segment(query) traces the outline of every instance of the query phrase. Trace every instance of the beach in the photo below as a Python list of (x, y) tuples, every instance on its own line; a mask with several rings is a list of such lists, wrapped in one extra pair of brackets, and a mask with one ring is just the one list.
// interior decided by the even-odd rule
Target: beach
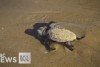
[[(8, 56), (7, 57), (11, 56), (17, 57), (19, 52), (30, 52), (31, 54), (31, 64), (27, 64), (9, 63), (0, 63), (0, 67), (100, 67), (100, 1), (98, 0), (0, 0), (0, 53), (4, 53)], [(46, 23), (50, 21), (54, 21), (58, 23), (62, 23), (66, 28), (71, 30), (76, 33), (77, 36), (85, 35), (85, 38), (79, 41), (75, 41), (71, 43), (74, 45), (74, 51), (71, 51), (61, 45), (62, 44), (53, 43), (54, 47), (56, 47), (56, 50), (48, 53), (46, 49), (40, 42), (40, 41), (33, 36), (31, 36), (25, 33), (25, 32), (27, 29), (31, 29), (35, 28), (32, 26), (36, 23)]]

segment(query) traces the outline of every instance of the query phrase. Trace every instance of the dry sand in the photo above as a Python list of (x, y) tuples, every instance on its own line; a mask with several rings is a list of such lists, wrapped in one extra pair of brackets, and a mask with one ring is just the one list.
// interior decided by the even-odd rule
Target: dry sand
[[(7, 64), (9, 63), (1, 64), (0, 62), (0, 67), (100, 67), (100, 1), (98, 0), (0, 0), (0, 53), (5, 53), (9, 56), (15, 56), (17, 57), (19, 52), (31, 52), (32, 56), (32, 63), (27, 65), (21, 65), (17, 63), (13, 64), (15, 63)], [(34, 37), (24, 33), (25, 30), (33, 28), (33, 24), (37, 23), (38, 22), (46, 22), (51, 20), (53, 20), (59, 22), (57, 23), (62, 23), (68, 28), (72, 30), (79, 36), (83, 34), (87, 35), (86, 36), (83, 40), (74, 42), (73, 43), (75, 47), (75, 49), (74, 51), (70, 51), (67, 49), (63, 49), (65, 48), (60, 45), (56, 44), (56, 43), (54, 44), (57, 49), (58, 50), (48, 53), (46, 53), (46, 50), (44, 46), (36, 39)]]

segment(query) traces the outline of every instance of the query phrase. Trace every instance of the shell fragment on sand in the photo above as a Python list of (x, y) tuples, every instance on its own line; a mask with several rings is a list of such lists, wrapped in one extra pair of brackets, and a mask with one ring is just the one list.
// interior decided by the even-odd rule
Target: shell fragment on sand
[(50, 36), (51, 39), (58, 42), (63, 42), (72, 41), (76, 39), (76, 35), (72, 32), (69, 30), (65, 29), (53, 28), (52, 30), (51, 28), (48, 32)]

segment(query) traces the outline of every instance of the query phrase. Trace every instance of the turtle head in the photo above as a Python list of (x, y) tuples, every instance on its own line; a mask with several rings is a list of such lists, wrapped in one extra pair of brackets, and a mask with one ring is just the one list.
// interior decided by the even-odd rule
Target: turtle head
[(60, 25), (57, 23), (53, 21), (51, 21), (48, 23), (48, 27), (51, 28), (56, 28), (54, 27), (59, 28), (60, 28)]
[(56, 23), (57, 22), (51, 21), (48, 23), (49, 28), (50, 27), (51, 28), (55, 27)]
[(51, 21), (47, 24), (51, 25), (53, 23), (57, 23), (55, 21)]

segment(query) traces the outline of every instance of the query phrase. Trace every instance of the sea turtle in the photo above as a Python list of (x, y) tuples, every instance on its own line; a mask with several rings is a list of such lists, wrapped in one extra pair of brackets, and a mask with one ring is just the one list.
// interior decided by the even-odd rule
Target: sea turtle
[(62, 27), (61, 26), (61, 25), (53, 21), (50, 22), (49, 22), (47, 26), (45, 26), (41, 27), (37, 30), (39, 35), (42, 37), (43, 37), (44, 41), (43, 39), (45, 45), (47, 45), (48, 47), (49, 52), (50, 51), (55, 49), (56, 48), (51, 48), (50, 46), (52, 43), (53, 42), (57, 42), (65, 44), (63, 45), (67, 47), (72, 51), (73, 49), (73, 45), (70, 43), (75, 40), (80, 40), (86, 36), (83, 36), (79, 38), (77, 37), (75, 33), (69, 30)]

